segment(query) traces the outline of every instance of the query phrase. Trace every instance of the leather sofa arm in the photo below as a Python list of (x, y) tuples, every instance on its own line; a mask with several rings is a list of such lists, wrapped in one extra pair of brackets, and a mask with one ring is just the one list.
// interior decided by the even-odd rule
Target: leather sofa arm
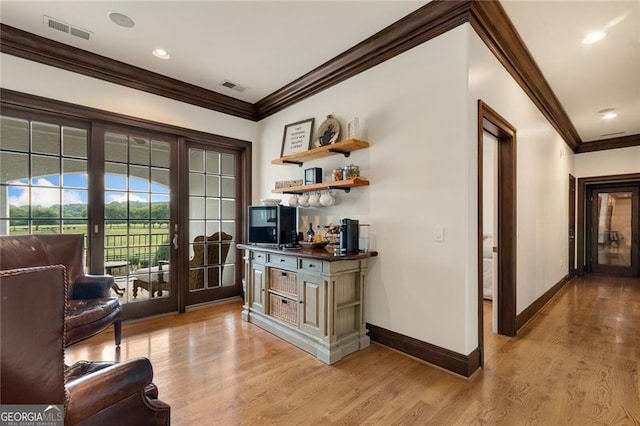
[(126, 362), (110, 366), (70, 381), (66, 385), (68, 397), (65, 418), (65, 424), (75, 424), (115, 404), (133, 394), (138, 393), (143, 394), (147, 386), (152, 383), (153, 373), (152, 366), (148, 358), (137, 358)]
[(110, 297), (110, 290), (114, 284), (115, 280), (111, 275), (91, 275), (83, 274), (78, 277), (74, 283), (72, 283), (73, 287), (72, 292), (72, 299), (77, 300), (84, 299), (103, 298)]

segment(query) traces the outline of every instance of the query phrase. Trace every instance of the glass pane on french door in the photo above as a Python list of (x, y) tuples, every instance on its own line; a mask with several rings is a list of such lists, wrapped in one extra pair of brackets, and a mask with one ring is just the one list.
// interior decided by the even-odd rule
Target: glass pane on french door
[(598, 226), (597, 239), (597, 264), (614, 266), (631, 267), (632, 219), (632, 191), (624, 191), (622, 192), (601, 192), (597, 194), (597, 222)]
[(78, 128), (59, 123), (4, 116), (0, 116), (0, 235), (44, 234), (59, 233), (76, 233), (85, 235), (85, 259), (89, 247), (87, 242), (89, 189), (87, 176), (88, 170), (88, 132), (86, 128)]
[(640, 272), (639, 240), (640, 218), (640, 187), (631, 185), (610, 185), (593, 188), (590, 198), (592, 214), (589, 227), (592, 231), (590, 236), (591, 242), (590, 252), (588, 256), (591, 260), (591, 272), (630, 276), (638, 276)]
[(174, 298), (177, 286), (172, 285), (171, 233), (170, 196), (170, 143), (150, 137), (140, 137), (117, 132), (105, 132), (104, 140), (104, 270), (116, 278), (116, 285), (113, 289), (123, 304), (135, 304), (146, 301)]
[(187, 304), (195, 304), (230, 296), (237, 292), (236, 263), (236, 244), (238, 220), (237, 216), (238, 194), (237, 156), (232, 153), (224, 153), (213, 149), (190, 146), (188, 152), (188, 291), (186, 299)]

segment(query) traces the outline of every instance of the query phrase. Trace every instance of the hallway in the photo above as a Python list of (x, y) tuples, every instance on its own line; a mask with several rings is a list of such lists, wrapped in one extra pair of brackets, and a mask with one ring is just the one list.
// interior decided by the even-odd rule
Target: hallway
[[(126, 323), (123, 327), (122, 360), (145, 355), (151, 359), (161, 399), (172, 405), (172, 425), (239, 424), (411, 424), (449, 425), (455, 424), (556, 425), (627, 425), (640, 423), (640, 397), (638, 371), (640, 354), (640, 279), (593, 276), (572, 279), (560, 292), (515, 338), (488, 339), (486, 344), (495, 344), (484, 368), (467, 380), (377, 344), (329, 366), (258, 327), (240, 320), (241, 303), (237, 302), (215, 305), (187, 312)], [(111, 333), (105, 333), (67, 349), (67, 364), (82, 359), (112, 359), (116, 357)]]

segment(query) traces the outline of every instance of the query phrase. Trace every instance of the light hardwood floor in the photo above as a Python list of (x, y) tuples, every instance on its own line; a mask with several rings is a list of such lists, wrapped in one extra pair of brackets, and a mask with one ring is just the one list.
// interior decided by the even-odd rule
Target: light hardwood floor
[[(640, 398), (638, 368), (640, 361), (640, 279), (589, 276), (574, 279), (514, 338), (488, 335), (486, 367), (468, 380), (454, 375), (377, 344), (347, 357), (332, 366), (328, 366), (271, 334), (240, 319), (241, 303), (236, 302), (198, 309), (179, 315), (171, 315), (124, 324), (120, 356), (122, 360), (143, 356), (151, 358), (161, 399), (171, 405), (172, 425), (300, 424), (451, 425), (455, 424), (622, 425), (640, 425)], [(112, 334), (107, 332), (67, 349), (67, 364), (82, 359), (117, 359)]]

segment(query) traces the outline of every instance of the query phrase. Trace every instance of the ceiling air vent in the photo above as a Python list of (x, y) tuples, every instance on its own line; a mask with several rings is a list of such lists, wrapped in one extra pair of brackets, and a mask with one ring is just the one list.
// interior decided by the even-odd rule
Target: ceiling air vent
[(44, 25), (49, 28), (87, 40), (91, 40), (92, 33), (88, 31), (83, 29), (63, 22), (45, 15), (44, 14), (43, 19)]
[(605, 137), (619, 135), (626, 133), (626, 131), (617, 131), (619, 132), (614, 132), (600, 135), (601, 137)]
[(232, 82), (228, 80), (223, 80), (219, 85), (239, 92), (243, 92), (247, 89), (244, 87), (239, 85)]

